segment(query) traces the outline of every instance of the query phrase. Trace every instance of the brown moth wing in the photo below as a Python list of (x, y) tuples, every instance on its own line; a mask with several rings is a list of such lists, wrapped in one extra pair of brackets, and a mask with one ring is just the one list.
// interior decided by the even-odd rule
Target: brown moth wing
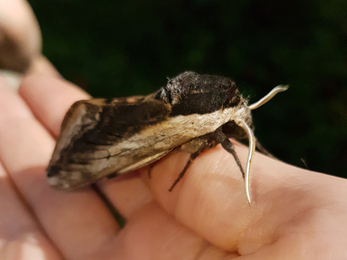
[[(153, 95), (147, 96), (138, 96), (127, 98), (119, 98), (110, 100), (102, 99), (95, 99), (84, 101), (79, 101), (72, 105), (63, 122), (61, 133), (58, 139), (51, 161), (47, 170), (50, 184), (56, 188), (61, 189), (71, 189), (86, 185), (95, 182), (95, 180), (112, 173), (121, 173), (139, 168), (160, 158), (172, 150), (167, 147), (160, 147), (153, 149), (139, 149), (138, 143), (142, 141), (140, 136), (129, 142), (124, 143), (124, 141), (140, 135), (141, 130), (147, 127), (157, 125), (168, 117), (170, 110), (170, 106), (161, 101), (153, 99)], [(150, 145), (159, 140), (157, 136), (145, 141)], [(142, 135), (143, 138), (148, 139), (148, 137)]]
[(153, 98), (154, 94), (148, 96), (111, 99), (113, 100), (97, 99), (76, 102), (69, 110), (64, 120), (61, 133), (47, 171), (50, 184), (57, 189), (72, 189), (89, 184), (112, 173), (118, 174), (139, 168), (161, 158), (165, 154), (197, 137), (213, 132), (219, 127), (235, 117), (239, 117), (239, 113), (243, 114), (244, 107), (234, 107), (219, 110), (205, 114), (196, 114), (171, 116), (171, 105), (166, 103), (162, 100)]

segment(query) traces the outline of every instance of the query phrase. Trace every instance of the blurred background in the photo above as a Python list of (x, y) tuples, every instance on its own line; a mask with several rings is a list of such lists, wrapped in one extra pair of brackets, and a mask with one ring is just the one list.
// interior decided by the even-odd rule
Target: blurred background
[(301, 159), (306, 162), (308, 169), (340, 176), (347, 177), (347, 6), (344, 0), (317, 1), (299, 0), (286, 1), (270, 0), (257, 1), (253, 0), (232, 1), (210, 0), (135, 1), (131, 0), (124, 1), (52, 0), (29, 0), (41, 27), (43, 38), (43, 52), (64, 77), (83, 88), (95, 97), (117, 97), (152, 93), (167, 83), (167, 78), (188, 70), (206, 74), (215, 74), (230, 77), (235, 81), (244, 97), (249, 97), (251, 103), (256, 101), (278, 84), (290, 84), (289, 91), (280, 94), (264, 106), (253, 112), (256, 136), (267, 150), (283, 161), (301, 167), (305, 167)]

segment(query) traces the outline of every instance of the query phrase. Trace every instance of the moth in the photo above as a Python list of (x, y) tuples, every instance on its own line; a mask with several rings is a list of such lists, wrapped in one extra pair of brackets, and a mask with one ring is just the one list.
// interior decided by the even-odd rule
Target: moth
[[(248, 100), (242, 97), (236, 86), (235, 82), (225, 77), (210, 75), (200, 75), (194, 72), (185, 72), (169, 80), (166, 85), (154, 93), (146, 96), (134, 96), (126, 98), (102, 99), (95, 99), (80, 101), (73, 104), (64, 118), (60, 135), (47, 170), (49, 184), (55, 188), (65, 190), (73, 189), (93, 183), (100, 179), (125, 173), (153, 163), (172, 151), (182, 150), (189, 153), (190, 157), (184, 168), (170, 188), (170, 192), (182, 177), (193, 160), (203, 151), (215, 147), (218, 143), (233, 156), (244, 178), (247, 200), (251, 204), (250, 187), (250, 171), (252, 159), (256, 148), (266, 153), (254, 136), (251, 111), (261, 106), (278, 93), (286, 90), (288, 86), (277, 86), (268, 94), (256, 103), (248, 105)], [(229, 138), (241, 139), (248, 138), (249, 144), (249, 152), (245, 171)]]

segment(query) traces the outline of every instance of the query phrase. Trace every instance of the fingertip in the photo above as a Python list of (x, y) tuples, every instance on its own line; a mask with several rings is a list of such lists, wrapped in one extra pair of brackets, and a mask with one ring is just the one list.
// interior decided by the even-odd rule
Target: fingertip
[(59, 72), (56, 69), (53, 65), (45, 56), (41, 55), (34, 59), (29, 68), (26, 72), (24, 77), (29, 76), (35, 75), (39, 76), (39, 75), (43, 76), (47, 76), (55, 78), (63, 79)]
[(18, 91), (20, 95), (26, 102), (33, 112), (39, 121), (43, 123), (48, 130), (55, 136), (59, 135), (62, 120), (71, 105), (75, 102), (82, 99), (89, 99), (90, 97), (87, 93), (73, 84), (60, 78), (55, 78), (51, 76), (34, 74), (32, 74), (24, 77)]

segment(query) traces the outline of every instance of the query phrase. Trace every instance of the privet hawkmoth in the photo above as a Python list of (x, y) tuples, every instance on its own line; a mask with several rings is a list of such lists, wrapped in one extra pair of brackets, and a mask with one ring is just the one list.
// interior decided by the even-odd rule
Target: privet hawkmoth
[[(75, 102), (65, 116), (53, 155), (47, 170), (50, 185), (58, 189), (74, 189), (94, 182), (99, 179), (112, 175), (122, 174), (149, 164), (158, 160), (170, 152), (179, 149), (191, 154), (190, 159), (170, 189), (171, 190), (183, 176), (189, 165), (203, 150), (212, 148), (219, 144), (234, 157), (244, 177), (247, 200), (251, 203), (250, 188), (250, 168), (256, 145), (261, 151), (266, 152), (254, 138), (251, 111), (267, 102), (276, 94), (288, 88), (283, 86), (276, 87), (266, 96), (256, 103), (248, 106), (248, 101), (241, 96), (234, 82), (228, 78), (218, 76), (202, 75), (192, 72), (184, 72), (176, 77), (168, 80), (168, 84), (152, 94), (145, 96), (135, 96), (127, 98), (103, 99), (94, 99)], [(242, 139), (247, 137), (249, 141), (249, 152), (246, 169), (244, 170), (232, 144), (228, 138)]]

